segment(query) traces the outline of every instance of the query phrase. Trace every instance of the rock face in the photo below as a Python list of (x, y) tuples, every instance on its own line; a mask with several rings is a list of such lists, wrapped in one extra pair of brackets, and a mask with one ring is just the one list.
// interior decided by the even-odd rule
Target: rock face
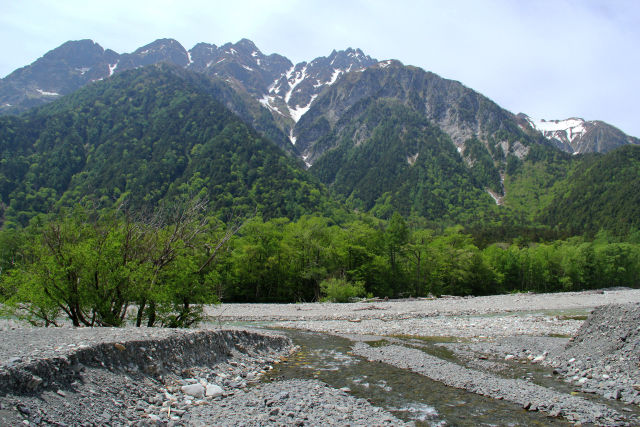
[(175, 40), (171, 39), (160, 39), (138, 49), (132, 53), (120, 55), (118, 62), (113, 67), (113, 71), (122, 71), (163, 62), (180, 66), (185, 67), (189, 62), (188, 56), (187, 52), (182, 45)]
[[(325, 88), (332, 85), (345, 73), (361, 71), (370, 66), (374, 65), (377, 61), (366, 55), (359, 49), (354, 50), (350, 48), (345, 51), (333, 52), (327, 57), (319, 57), (308, 63), (303, 61), (289, 69), (268, 87), (268, 92), (260, 101), (264, 105), (279, 114), (290, 117), (294, 122), (298, 122), (303, 115), (308, 111), (314, 101)], [(286, 110), (281, 107), (281, 101), (285, 102)], [(293, 143), (297, 142), (292, 138)]]
[(290, 60), (278, 54), (264, 55), (251, 40), (243, 39), (234, 44), (228, 43), (219, 47), (213, 44), (200, 43), (194, 46), (189, 52), (189, 62), (187, 69), (202, 73), (208, 76), (223, 78), (236, 87), (245, 90), (257, 99), (261, 98), (268, 90), (269, 85), (287, 72), (293, 65)]
[[(398, 61), (382, 61), (360, 73), (351, 73), (323, 92), (296, 126), (294, 133), (297, 139), (296, 145), (311, 164), (325, 152), (333, 147), (318, 143), (323, 137), (348, 125), (351, 118), (357, 117), (366, 106), (366, 100), (391, 99), (420, 114), (426, 119), (438, 125), (451, 139), (460, 152), (464, 151), (467, 140), (477, 138), (486, 143), (489, 136), (493, 136), (499, 130), (515, 135), (514, 141), (526, 141), (532, 137), (518, 127), (516, 117), (487, 98), (456, 81), (446, 79), (416, 67), (405, 66)], [(516, 144), (504, 140), (506, 150), (499, 148), (504, 157), (515, 149)], [(502, 139), (498, 138), (490, 143), (499, 146)], [(367, 129), (359, 130), (361, 139), (367, 133)], [(351, 138), (355, 135), (344, 135)]]
[(102, 79), (110, 75), (112, 66), (117, 62), (119, 55), (110, 49), (105, 50), (99, 45), (90, 40), (80, 40), (67, 42), (46, 54), (32, 64), (16, 70), (0, 81), (0, 112), (22, 111), (29, 108), (49, 102), (72, 92), (93, 81)]
[(115, 73), (131, 69), (159, 63), (167, 63), (223, 80), (239, 91), (247, 93), (287, 123), (297, 121), (324, 88), (335, 83), (340, 76), (351, 71), (359, 71), (378, 62), (359, 50), (334, 51), (327, 57), (320, 57), (308, 63), (304, 62), (295, 65), (287, 58), (278, 54), (264, 55), (251, 40), (243, 39), (234, 44), (228, 43), (219, 47), (213, 44), (199, 43), (188, 51), (174, 39), (159, 39), (130, 53), (119, 54), (111, 50), (105, 50), (99, 45), (90, 40), (70, 41), (51, 51), (30, 65), (15, 71), (0, 81), (0, 113), (19, 112), (70, 93), (91, 82), (109, 77)]

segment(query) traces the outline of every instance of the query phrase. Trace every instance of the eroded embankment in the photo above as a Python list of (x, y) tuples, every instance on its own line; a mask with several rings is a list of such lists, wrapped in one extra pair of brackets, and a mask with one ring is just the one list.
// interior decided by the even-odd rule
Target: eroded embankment
[(253, 382), (293, 349), (291, 340), (281, 335), (243, 330), (216, 330), (180, 331), (133, 329), (30, 329), (7, 331), (1, 346), (0, 379), (0, 425), (113, 425), (146, 425), (160, 421), (176, 425), (190, 424), (192, 409), (232, 395)]
[(34, 392), (44, 388), (59, 387), (69, 384), (76, 379), (84, 367), (94, 367), (112, 369), (137, 369), (147, 374), (160, 375), (169, 372), (178, 374), (185, 368), (202, 365), (214, 365), (230, 358), (239, 353), (256, 352), (283, 353), (292, 345), (289, 339), (280, 335), (268, 335), (242, 330), (229, 330), (215, 331), (205, 330), (175, 334), (162, 338), (145, 339), (122, 342), (106, 342), (80, 348), (73, 348), (59, 355), (33, 359), (27, 357), (25, 362), (20, 358), (11, 360), (0, 366), (0, 393), (14, 393)]

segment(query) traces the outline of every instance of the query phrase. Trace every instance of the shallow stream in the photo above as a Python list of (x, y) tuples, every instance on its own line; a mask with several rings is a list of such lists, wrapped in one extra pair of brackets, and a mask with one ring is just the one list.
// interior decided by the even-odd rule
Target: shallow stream
[(503, 426), (570, 425), (564, 421), (546, 416), (540, 413), (526, 411), (517, 405), (484, 397), (462, 390), (449, 387), (417, 374), (381, 363), (369, 362), (350, 353), (352, 342), (345, 338), (324, 334), (289, 330), (284, 331), (301, 349), (286, 362), (279, 364), (266, 376), (265, 381), (296, 378), (303, 379), (318, 379), (335, 388), (347, 388), (352, 395), (369, 400), (373, 404), (389, 411), (399, 418), (408, 421), (413, 421), (419, 426)]

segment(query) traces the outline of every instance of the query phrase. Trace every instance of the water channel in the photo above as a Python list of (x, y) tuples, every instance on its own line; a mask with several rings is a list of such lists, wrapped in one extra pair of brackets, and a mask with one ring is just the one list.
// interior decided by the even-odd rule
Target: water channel
[[(354, 396), (367, 399), (374, 405), (384, 408), (405, 421), (413, 421), (419, 426), (526, 426), (571, 425), (567, 422), (536, 412), (529, 412), (512, 403), (492, 399), (461, 390), (449, 387), (420, 375), (385, 364), (367, 361), (350, 353), (353, 341), (332, 335), (289, 330), (284, 331), (301, 349), (286, 362), (278, 365), (266, 376), (265, 381), (288, 379), (317, 379), (335, 388), (346, 388)], [(441, 347), (426, 344), (421, 346), (424, 351), (438, 353), (441, 357), (446, 355)], [(372, 346), (384, 344), (383, 340), (369, 342)]]

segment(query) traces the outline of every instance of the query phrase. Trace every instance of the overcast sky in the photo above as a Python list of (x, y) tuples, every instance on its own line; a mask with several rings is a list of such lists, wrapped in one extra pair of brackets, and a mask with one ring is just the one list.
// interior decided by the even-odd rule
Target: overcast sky
[(296, 62), (328, 55), (332, 49), (358, 48), (380, 60), (393, 58), (459, 81), (489, 97), (512, 112), (524, 112), (537, 119), (561, 119), (575, 116), (590, 120), (604, 120), (635, 136), (640, 136), (639, 98), (640, 94), (640, 1), (634, 0), (285, 0), (278, 1), (254, 0), (215, 1), (209, 0), (95, 1), (91, 0), (0, 0), (0, 76), (4, 77), (15, 69), (28, 64), (65, 41), (89, 38), (120, 53), (130, 52), (158, 38), (175, 38), (188, 50), (199, 42), (222, 44), (249, 37), (265, 54), (279, 53)]

